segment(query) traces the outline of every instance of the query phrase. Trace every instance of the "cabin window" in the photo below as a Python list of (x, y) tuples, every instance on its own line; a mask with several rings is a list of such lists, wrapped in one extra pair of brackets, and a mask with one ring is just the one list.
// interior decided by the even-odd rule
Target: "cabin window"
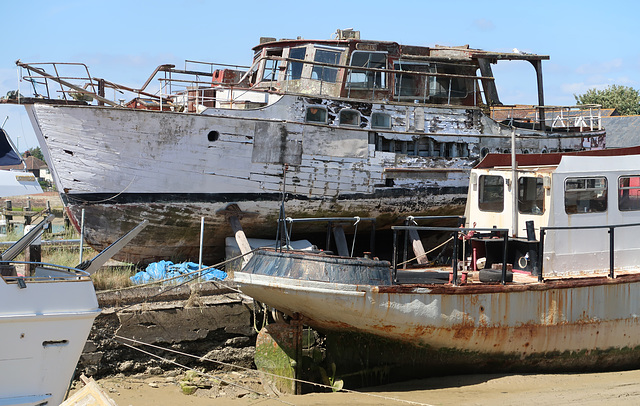
[(518, 183), (518, 209), (520, 213), (525, 214), (541, 215), (545, 212), (544, 201), (545, 192), (542, 178), (526, 177), (520, 177)]
[[(338, 68), (325, 66), (319, 66), (315, 65), (313, 66), (311, 79), (335, 83), (337, 78)], [(337, 51), (320, 49), (316, 49), (315, 52), (314, 61), (317, 62), (337, 65), (340, 61), (341, 52)]]
[[(436, 77), (429, 77), (429, 96), (448, 98), (463, 98), (467, 96), (467, 80), (463, 78), (455, 77), (440, 76)], [(458, 75), (467, 73), (460, 70), (456, 67), (452, 65), (438, 64), (436, 71), (438, 73), (452, 75)]]
[(339, 114), (339, 121), (340, 125), (359, 126), (360, 122), (360, 114), (358, 111), (349, 109), (342, 109)]
[(319, 106), (312, 106), (307, 107), (306, 111), (305, 122), (327, 123), (327, 112), (326, 108)]
[(278, 70), (280, 61), (268, 59), (269, 60), (265, 60), (264, 65), (263, 76), (262, 81), (277, 81), (278, 77)]
[[(386, 88), (386, 74), (383, 72), (368, 71), (354, 70), (350, 70), (348, 76), (346, 86), (352, 88), (373, 89)], [(387, 56), (386, 52), (354, 51), (351, 56), (350, 66), (354, 66), (377, 69), (386, 69), (386, 62)]]
[(372, 113), (371, 118), (371, 127), (374, 128), (379, 128), (390, 129), (391, 127), (391, 119), (389, 114), (381, 113)]
[(618, 205), (620, 211), (635, 211), (640, 210), (640, 175), (636, 176), (623, 176), (619, 178)]
[(479, 179), (479, 184), (478, 206), (481, 211), (503, 212), (504, 207), (504, 181), (501, 176), (489, 175), (481, 175)]
[[(293, 80), (302, 78), (302, 72), (304, 64), (301, 62), (289, 62), (287, 75), (288, 79)], [(290, 49), (289, 54), (289, 58), (293, 59), (297, 59), (304, 60), (306, 53), (306, 47), (301, 47), (299, 48), (294, 48)]]
[[(413, 101), (420, 100), (425, 101), (428, 97), (428, 90), (429, 76), (404, 73), (397, 73), (395, 76), (395, 94), (397, 100), (406, 100)], [(400, 71), (427, 72), (435, 72), (434, 68), (428, 63), (422, 62), (416, 62), (398, 61), (394, 63), (394, 69)]]
[(591, 178), (567, 178), (565, 181), (565, 213), (570, 214), (604, 212), (607, 210), (607, 181), (606, 177), (593, 177)]

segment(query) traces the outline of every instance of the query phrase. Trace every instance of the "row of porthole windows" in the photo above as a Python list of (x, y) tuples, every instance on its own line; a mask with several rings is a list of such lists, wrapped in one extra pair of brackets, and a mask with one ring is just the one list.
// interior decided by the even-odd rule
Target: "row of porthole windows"
[[(327, 124), (328, 120), (328, 116), (327, 109), (322, 106), (310, 106), (306, 108), (305, 122)], [(361, 120), (361, 116), (359, 111), (351, 109), (342, 109), (339, 113), (338, 120), (339, 125), (359, 127)], [(376, 128), (391, 129), (391, 119), (390, 114), (374, 112), (371, 116), (371, 128)]]

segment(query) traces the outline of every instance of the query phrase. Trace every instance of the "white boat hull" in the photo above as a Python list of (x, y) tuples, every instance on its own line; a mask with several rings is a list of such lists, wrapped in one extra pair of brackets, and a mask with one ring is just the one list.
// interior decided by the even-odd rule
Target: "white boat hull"
[(57, 279), (26, 279), (26, 288), (20, 288), (15, 278), (4, 278), (0, 280), (0, 369), (0, 405), (25, 404), (41, 404), (58, 405), (63, 401), (94, 320), (100, 312), (92, 283), (88, 277), (71, 276)]

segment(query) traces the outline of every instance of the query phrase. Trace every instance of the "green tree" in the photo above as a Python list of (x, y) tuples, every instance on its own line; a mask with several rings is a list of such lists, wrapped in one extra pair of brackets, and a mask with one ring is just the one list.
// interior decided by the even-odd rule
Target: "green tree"
[(39, 159), (44, 161), (44, 158), (40, 147), (38, 146), (39, 147), (32, 148), (25, 152), (25, 157), (28, 156), (32, 156)]
[(573, 95), (578, 105), (591, 104), (598, 104), (605, 108), (614, 108), (622, 115), (636, 115), (640, 114), (640, 93), (638, 90), (625, 86), (611, 85), (604, 90), (590, 89), (585, 93), (581, 95)]

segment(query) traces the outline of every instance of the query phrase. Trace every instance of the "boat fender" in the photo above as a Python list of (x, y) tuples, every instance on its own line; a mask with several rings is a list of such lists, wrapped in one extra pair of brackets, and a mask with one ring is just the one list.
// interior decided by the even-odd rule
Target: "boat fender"
[[(480, 282), (487, 283), (496, 283), (501, 282), (502, 274), (502, 269), (481, 269), (479, 272), (479, 278)], [(513, 282), (513, 271), (507, 271), (505, 282)]]

